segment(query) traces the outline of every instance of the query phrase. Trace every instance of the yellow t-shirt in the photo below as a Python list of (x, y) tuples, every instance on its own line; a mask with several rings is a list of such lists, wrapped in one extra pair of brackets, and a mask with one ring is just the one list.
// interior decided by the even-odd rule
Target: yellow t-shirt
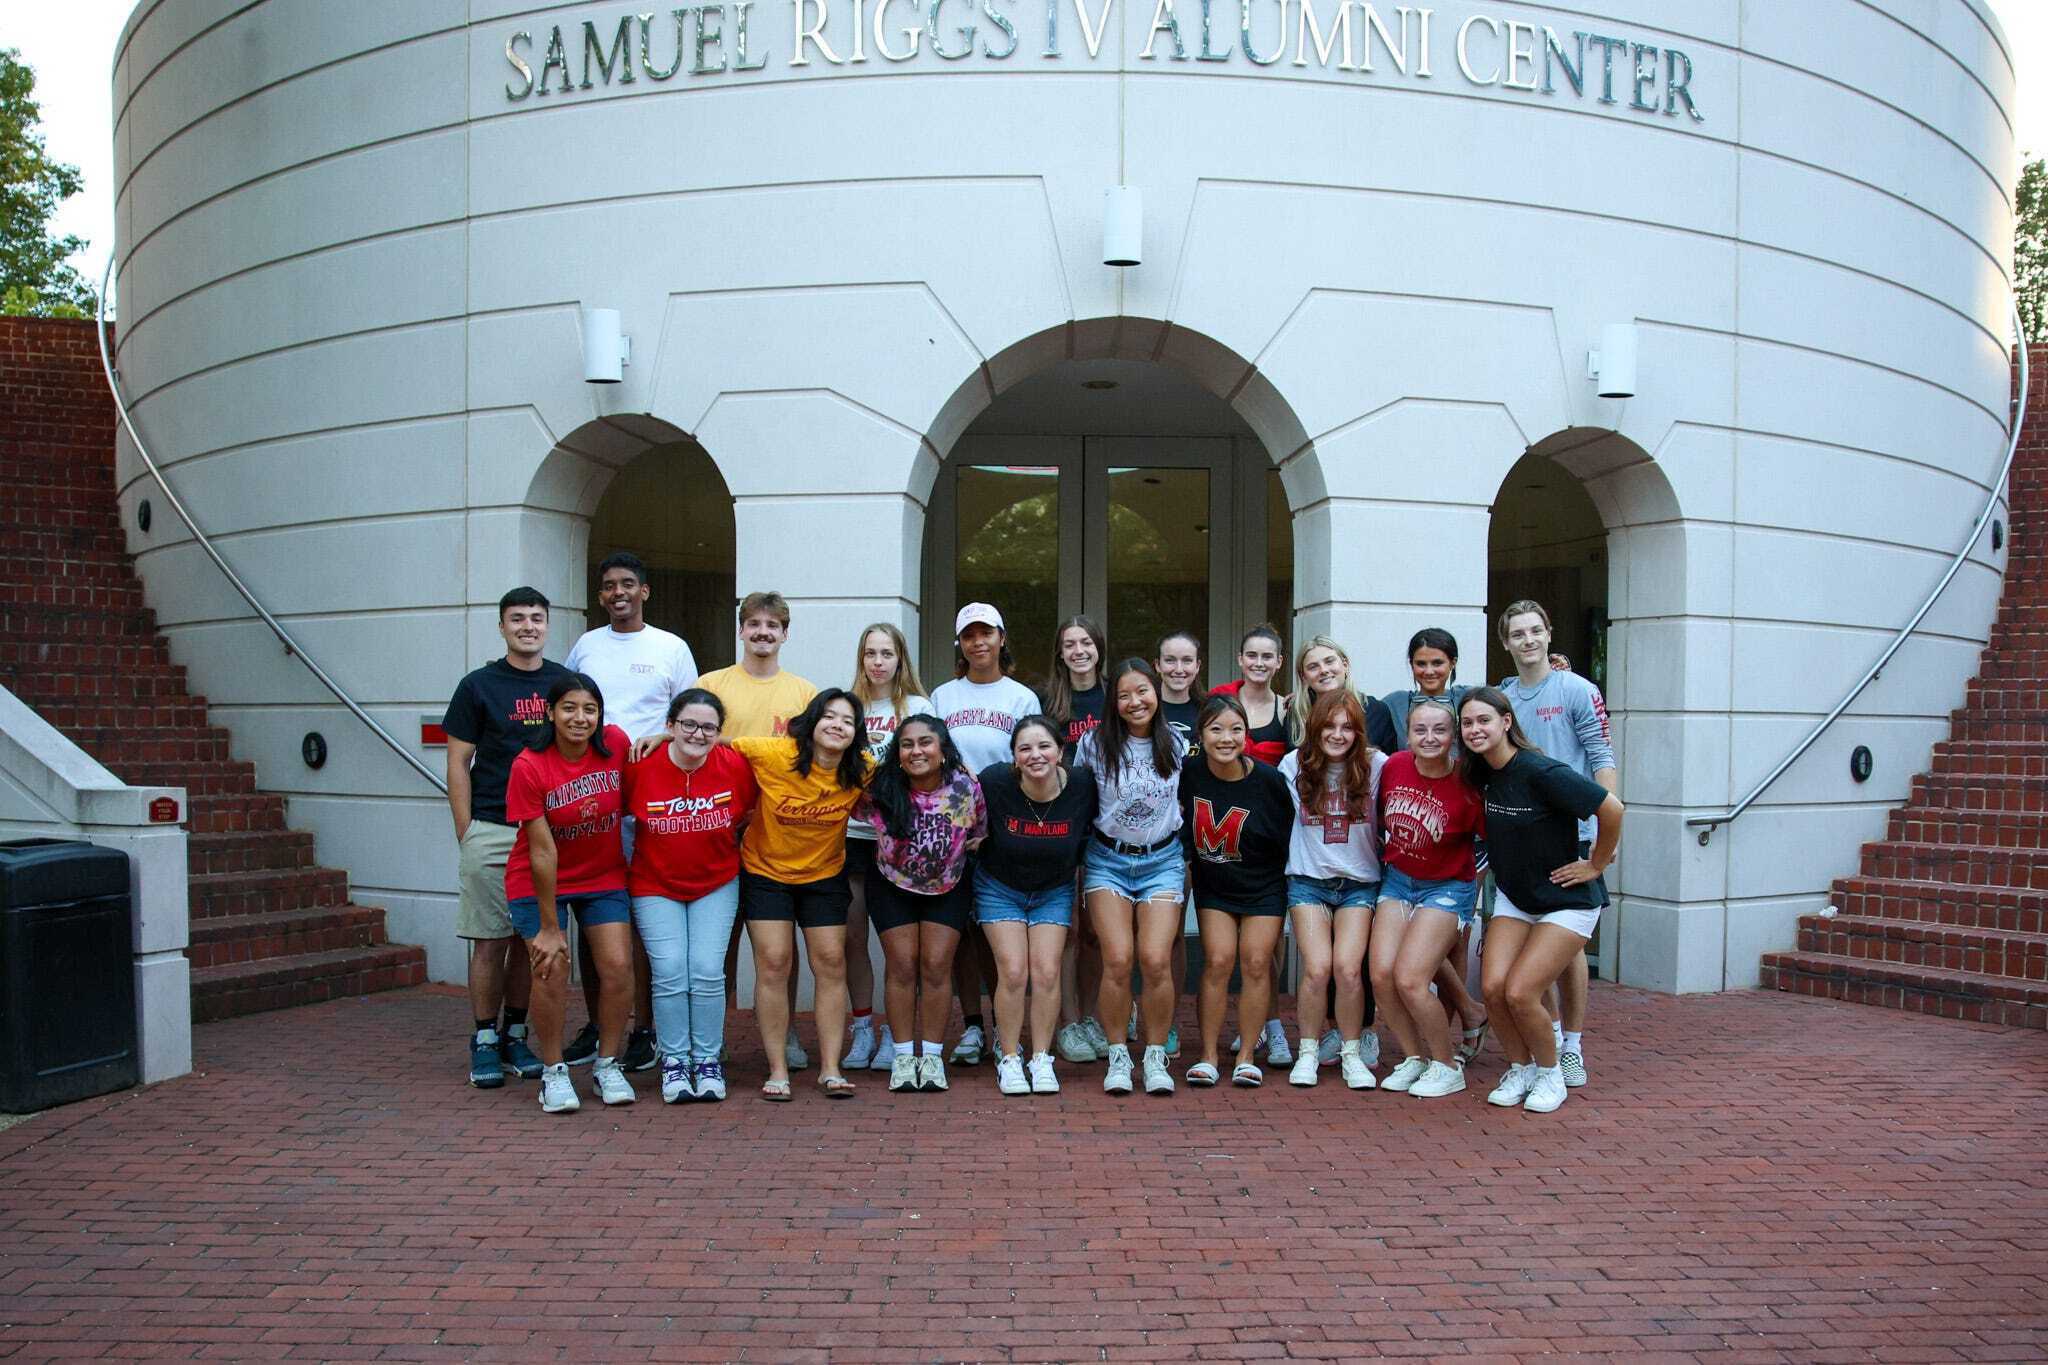
[(754, 678), (738, 664), (699, 676), (696, 684), (719, 697), (726, 711), (721, 737), (730, 740), (747, 737), (780, 737), (786, 734), (789, 720), (803, 711), (819, 689), (801, 677), (785, 670), (766, 680)]
[(840, 787), (836, 772), (814, 768), (807, 777), (793, 771), (797, 743), (789, 738), (754, 738), (732, 740), (733, 748), (749, 761), (759, 789), (758, 801), (743, 838), (740, 860), (743, 870), (790, 885), (812, 882), (833, 876), (843, 868), (847, 820), (863, 789)]

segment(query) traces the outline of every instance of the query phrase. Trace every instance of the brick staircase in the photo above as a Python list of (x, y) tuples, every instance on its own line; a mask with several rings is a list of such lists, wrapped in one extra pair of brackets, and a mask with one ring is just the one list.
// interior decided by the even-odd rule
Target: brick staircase
[(2032, 376), (2028, 417), (2011, 476), (2010, 555), (2002, 601), (1964, 707), (1953, 713), (1951, 738), (1934, 746), (1931, 771), (1915, 778), (1908, 803), (1890, 816), (1886, 839), (1864, 846), (1859, 873), (1833, 884), (1833, 916), (1802, 916), (1796, 951), (1766, 955), (1761, 962), (1764, 987), (1990, 1023), (2048, 1029), (2048, 345), (2030, 348)]
[(106, 391), (91, 323), (0, 318), (0, 682), (126, 783), (187, 788), (193, 1016), (200, 1022), (425, 982), (424, 950), (386, 942), (383, 910), (351, 904), (346, 873), (315, 865), (313, 837), (286, 827), (284, 798), (258, 790), (253, 765), (231, 759), (227, 731), (208, 724), (207, 702), (188, 691), (184, 670), (172, 663), (124, 544), (115, 491), (113, 444), (116, 414)]

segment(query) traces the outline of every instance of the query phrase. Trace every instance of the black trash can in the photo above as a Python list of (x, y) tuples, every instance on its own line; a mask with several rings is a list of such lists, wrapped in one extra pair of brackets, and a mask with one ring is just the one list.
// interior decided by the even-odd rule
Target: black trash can
[(0, 1112), (26, 1113), (136, 1085), (139, 1080), (128, 859), (125, 853), (73, 840), (32, 839), (0, 843)]

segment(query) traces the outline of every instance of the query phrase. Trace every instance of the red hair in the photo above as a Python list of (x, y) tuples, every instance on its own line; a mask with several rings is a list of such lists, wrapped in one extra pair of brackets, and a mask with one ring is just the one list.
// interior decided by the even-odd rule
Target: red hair
[(1331, 758), (1321, 749), (1320, 736), (1340, 714), (1348, 719), (1357, 739), (1343, 762), (1342, 786), (1348, 816), (1354, 820), (1368, 820), (1371, 806), (1371, 759), (1374, 748), (1366, 737), (1365, 711), (1357, 697), (1347, 686), (1318, 696), (1309, 714), (1298, 751), (1297, 791), (1304, 811), (1318, 810), (1328, 781)]

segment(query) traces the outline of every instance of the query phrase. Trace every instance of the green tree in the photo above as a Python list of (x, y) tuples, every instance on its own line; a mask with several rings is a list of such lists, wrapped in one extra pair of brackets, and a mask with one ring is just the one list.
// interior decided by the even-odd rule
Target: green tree
[(77, 167), (49, 159), (40, 127), (41, 110), (34, 97), (35, 76), (14, 49), (0, 49), (0, 314), (46, 316), (89, 316), (96, 303), (94, 289), (65, 261), (87, 244), (76, 235), (52, 236), (47, 224), (63, 201), (79, 191), (84, 181)]
[(2048, 162), (2038, 158), (2028, 163), (2022, 171), (2016, 194), (2016, 230), (2014, 260), (2016, 290), (2024, 337), (2033, 342), (2048, 342)]

